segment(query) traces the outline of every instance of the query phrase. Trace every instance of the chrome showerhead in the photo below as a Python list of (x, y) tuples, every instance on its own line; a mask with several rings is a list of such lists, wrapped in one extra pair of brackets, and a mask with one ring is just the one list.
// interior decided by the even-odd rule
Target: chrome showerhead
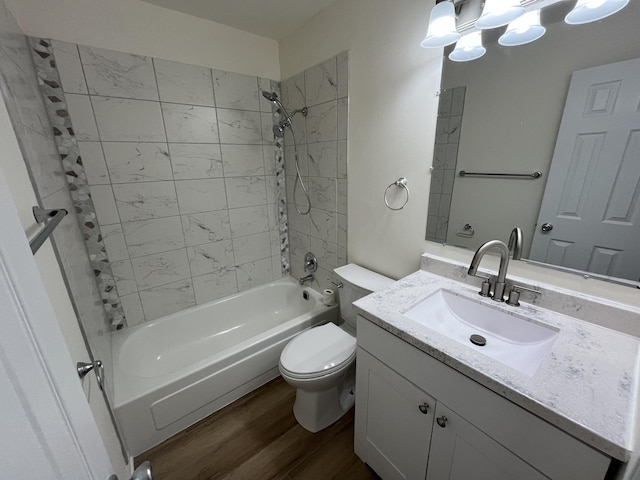
[(262, 95), (268, 100), (274, 103), (278, 104), (279, 102), (279, 100), (276, 93), (272, 92), (264, 91), (262, 91)]

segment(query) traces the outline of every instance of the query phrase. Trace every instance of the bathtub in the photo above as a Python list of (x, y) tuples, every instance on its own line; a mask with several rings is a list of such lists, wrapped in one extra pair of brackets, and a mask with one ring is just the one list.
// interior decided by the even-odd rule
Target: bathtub
[(291, 338), (310, 327), (338, 319), (338, 307), (323, 306), (319, 292), (307, 287), (301, 287), (290, 277), (206, 304), (194, 307), (159, 319), (113, 333), (114, 412), (130, 454), (138, 455), (260, 386), (279, 375), (277, 367), (281, 351)]

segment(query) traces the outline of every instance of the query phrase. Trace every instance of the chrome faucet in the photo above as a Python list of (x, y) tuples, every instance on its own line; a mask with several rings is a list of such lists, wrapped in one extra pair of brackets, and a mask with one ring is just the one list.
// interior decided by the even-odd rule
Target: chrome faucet
[(468, 270), (468, 275), (477, 276), (477, 271), (480, 263), (483, 257), (489, 250), (498, 249), (500, 253), (500, 262), (498, 275), (493, 286), (493, 294), (491, 294), (491, 281), (485, 277), (479, 276), (485, 279), (480, 294), (484, 296), (491, 296), (492, 299), (499, 302), (504, 302), (503, 298), (506, 285), (506, 277), (509, 260), (509, 249), (504, 242), (497, 240), (490, 240), (481, 245), (476, 252), (472, 260)]
[(314, 280), (314, 276), (313, 274), (309, 274), (304, 277), (301, 277), (299, 280), (299, 285), (303, 286), (305, 282)]
[(520, 227), (515, 227), (511, 232), (510, 237), (508, 242), (508, 246), (509, 252), (512, 252), (512, 256), (513, 260), (520, 260), (521, 258), (523, 246), (523, 233)]

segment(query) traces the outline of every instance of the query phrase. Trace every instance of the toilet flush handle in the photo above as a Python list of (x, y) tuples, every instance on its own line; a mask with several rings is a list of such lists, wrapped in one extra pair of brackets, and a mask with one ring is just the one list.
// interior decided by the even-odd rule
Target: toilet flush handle
[(331, 280), (332, 286), (333, 284), (336, 288), (340, 289), (338, 288), (343, 288), (343, 286), (344, 286), (342, 282), (337, 283), (332, 281)]

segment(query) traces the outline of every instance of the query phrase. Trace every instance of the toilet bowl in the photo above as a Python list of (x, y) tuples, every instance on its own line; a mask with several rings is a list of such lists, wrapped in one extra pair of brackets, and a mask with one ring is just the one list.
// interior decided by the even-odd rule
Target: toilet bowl
[(335, 270), (342, 283), (339, 293), (340, 303), (340, 315), (343, 322), (340, 327), (332, 323), (312, 328), (298, 335), (286, 345), (280, 357), (279, 368), (281, 375), (286, 382), (297, 389), (296, 398), (293, 409), (295, 418), (302, 427), (311, 432), (315, 433), (331, 425), (346, 413), (354, 404), (355, 400), (356, 314), (351, 304), (356, 300), (378, 290), (386, 288), (393, 280), (354, 264), (350, 264)]

